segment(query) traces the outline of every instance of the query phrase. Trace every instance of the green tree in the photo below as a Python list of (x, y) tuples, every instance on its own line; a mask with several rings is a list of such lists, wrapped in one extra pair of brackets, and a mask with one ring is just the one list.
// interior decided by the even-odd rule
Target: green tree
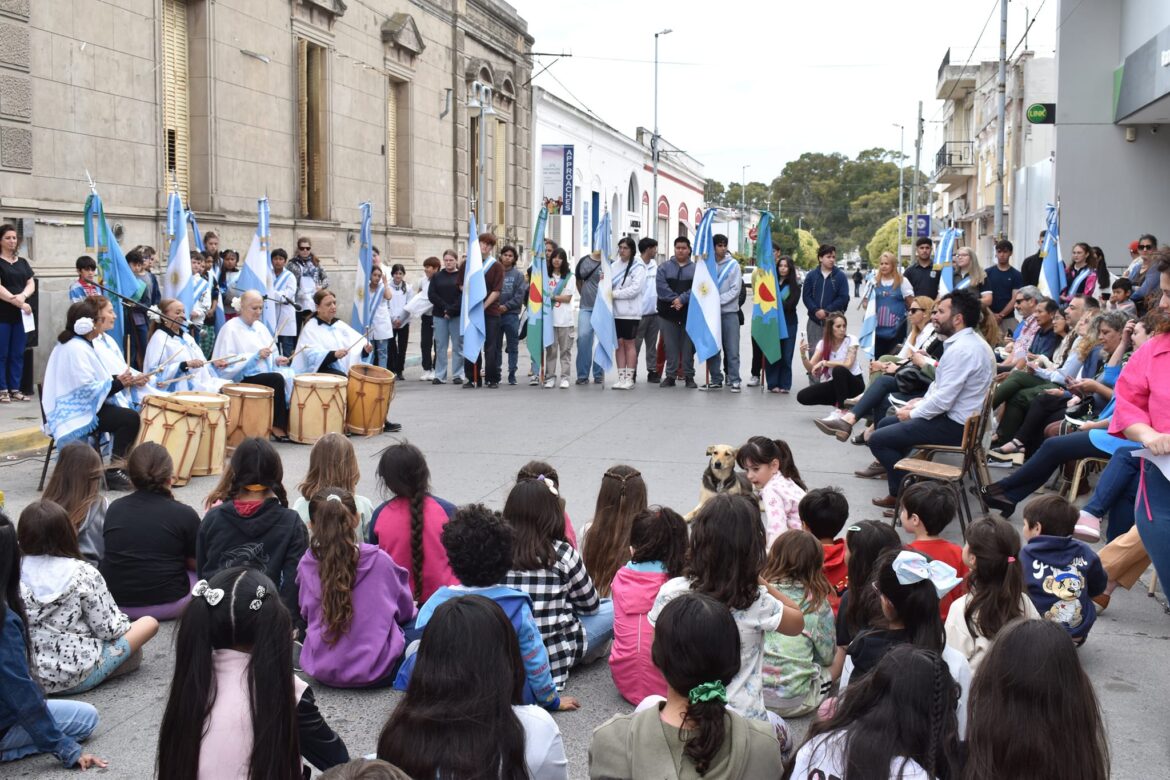
[(725, 189), (723, 184), (715, 180), (708, 178), (704, 184), (704, 201), (707, 203), (719, 203), (724, 201), (725, 195)]
[(799, 229), (796, 232), (798, 243), (797, 253), (793, 256), (794, 260), (799, 267), (806, 269), (813, 269), (817, 264), (817, 251), (819, 247), (819, 242), (809, 230)]
[(850, 221), (853, 227), (850, 232), (850, 244), (858, 247), (863, 260), (875, 263), (878, 256), (868, 256), (867, 243), (877, 230), (889, 219), (897, 215), (898, 198), (897, 187), (890, 189), (866, 193), (855, 199), (850, 205)]
[(877, 261), (882, 253), (887, 251), (893, 253), (897, 256), (899, 232), (905, 225), (904, 217), (900, 218), (896, 215), (889, 219), (879, 227), (865, 247), (864, 255), (867, 255), (871, 265), (876, 267)]

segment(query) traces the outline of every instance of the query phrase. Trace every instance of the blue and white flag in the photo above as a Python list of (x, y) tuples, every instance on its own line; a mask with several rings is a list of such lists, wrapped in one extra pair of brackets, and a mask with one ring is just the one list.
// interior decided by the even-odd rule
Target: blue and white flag
[(686, 323), (686, 331), (694, 345), (696, 357), (701, 361), (705, 361), (719, 353), (721, 342), (721, 310), (719, 289), (716, 280), (718, 274), (715, 256), (712, 225), (717, 209), (709, 208), (704, 212), (696, 232), (693, 254), (695, 265), (694, 278), (689, 300)]
[(351, 317), (351, 324), (354, 330), (366, 335), (372, 325), (377, 305), (384, 299), (384, 278), (375, 291), (371, 292), (369, 285), (373, 267), (372, 256), (372, 203), (367, 201), (360, 204), (361, 220), (358, 261), (354, 290), (354, 299)]
[(1039, 288), (1042, 295), (1052, 300), (1059, 302), (1059, 297), (1064, 290), (1066, 278), (1065, 266), (1062, 260), (1059, 242), (1059, 207), (1047, 203), (1046, 208), (1046, 236), (1040, 251), (1040, 255), (1043, 259), (1039, 283)]
[(958, 239), (964, 231), (950, 226), (944, 230), (941, 236), (935, 258), (934, 269), (940, 270), (939, 287), (939, 297), (951, 293), (954, 288), (954, 277), (953, 256)]
[(269, 207), (267, 198), (261, 198), (258, 202), (258, 224), (240, 270), (240, 274), (236, 281), (236, 286), (228, 292), (233, 296), (238, 296), (247, 291), (254, 290), (263, 295), (267, 295), (271, 274), (271, 263), (269, 253)]
[(193, 211), (185, 211), (187, 221), (191, 230), (191, 235), (190, 242), (194, 249), (203, 254), (206, 250), (203, 240), (203, 236)]
[(879, 356), (875, 355), (876, 344), (877, 314), (876, 296), (876, 270), (871, 268), (864, 283), (865, 312), (859, 334), (859, 347), (875, 359)]
[[(612, 227), (611, 214), (607, 211), (599, 222), (593, 238), (594, 251), (599, 253), (599, 257), (601, 276), (599, 280), (597, 295), (590, 319), (595, 338), (593, 359), (601, 368), (604, 373), (613, 368), (617, 341), (613, 304), (611, 269), (610, 264)], [(635, 258), (631, 258), (631, 262), (635, 262)]]
[(108, 296), (112, 301), (115, 321), (108, 333), (118, 345), (123, 345), (125, 332), (123, 310), (119, 296), (137, 301), (145, 291), (145, 285), (131, 270), (105, 215), (102, 202), (95, 188), (87, 199), (84, 209), (84, 230), (85, 242), (88, 252), (94, 256), (98, 265), (100, 285), (113, 294)]
[(167, 220), (167, 235), (170, 242), (166, 272), (162, 287), (162, 298), (173, 298), (182, 301), (189, 315), (193, 308), (192, 293), (191, 245), (188, 224), (180, 193), (172, 192), (168, 197)]
[[(464, 269), (464, 282), (461, 305), (460, 330), (462, 337), (462, 355), (468, 361), (475, 362), (483, 348), (485, 340), (484, 303), (486, 296), (486, 285), (482, 254), (479, 242), (475, 213), (471, 213), (469, 224), (469, 237), (466, 263)], [(467, 377), (468, 381), (473, 381), (473, 377)]]

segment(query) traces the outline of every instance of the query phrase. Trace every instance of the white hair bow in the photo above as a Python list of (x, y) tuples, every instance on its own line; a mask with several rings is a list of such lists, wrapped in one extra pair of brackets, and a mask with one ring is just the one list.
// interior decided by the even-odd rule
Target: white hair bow
[(202, 597), (211, 606), (216, 606), (224, 597), (225, 593), (223, 589), (215, 588), (210, 588), (207, 580), (199, 580), (192, 589), (192, 597)]
[(86, 336), (94, 330), (94, 322), (92, 318), (86, 317), (80, 317), (74, 322), (73, 331), (77, 336)]
[(954, 567), (942, 561), (928, 559), (920, 553), (903, 549), (895, 558), (892, 567), (900, 584), (907, 585), (929, 580), (934, 587), (940, 599), (962, 582)]

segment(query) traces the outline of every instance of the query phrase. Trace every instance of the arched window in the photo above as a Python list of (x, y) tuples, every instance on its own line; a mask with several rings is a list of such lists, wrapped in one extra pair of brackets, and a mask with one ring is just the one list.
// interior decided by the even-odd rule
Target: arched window
[(639, 200), (638, 195), (638, 188), (636, 174), (631, 173), (626, 196), (627, 212), (636, 213), (638, 209)]

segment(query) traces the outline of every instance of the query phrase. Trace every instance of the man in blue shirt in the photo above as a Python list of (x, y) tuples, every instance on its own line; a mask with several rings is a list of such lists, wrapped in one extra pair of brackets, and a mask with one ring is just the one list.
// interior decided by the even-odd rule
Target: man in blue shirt
[(986, 277), (983, 290), (992, 292), (990, 307), (1004, 334), (1011, 333), (1017, 323), (1014, 317), (1015, 295), (1024, 285), (1022, 273), (1011, 265), (1013, 246), (1010, 241), (1002, 240), (995, 244), (996, 264), (985, 269)]

